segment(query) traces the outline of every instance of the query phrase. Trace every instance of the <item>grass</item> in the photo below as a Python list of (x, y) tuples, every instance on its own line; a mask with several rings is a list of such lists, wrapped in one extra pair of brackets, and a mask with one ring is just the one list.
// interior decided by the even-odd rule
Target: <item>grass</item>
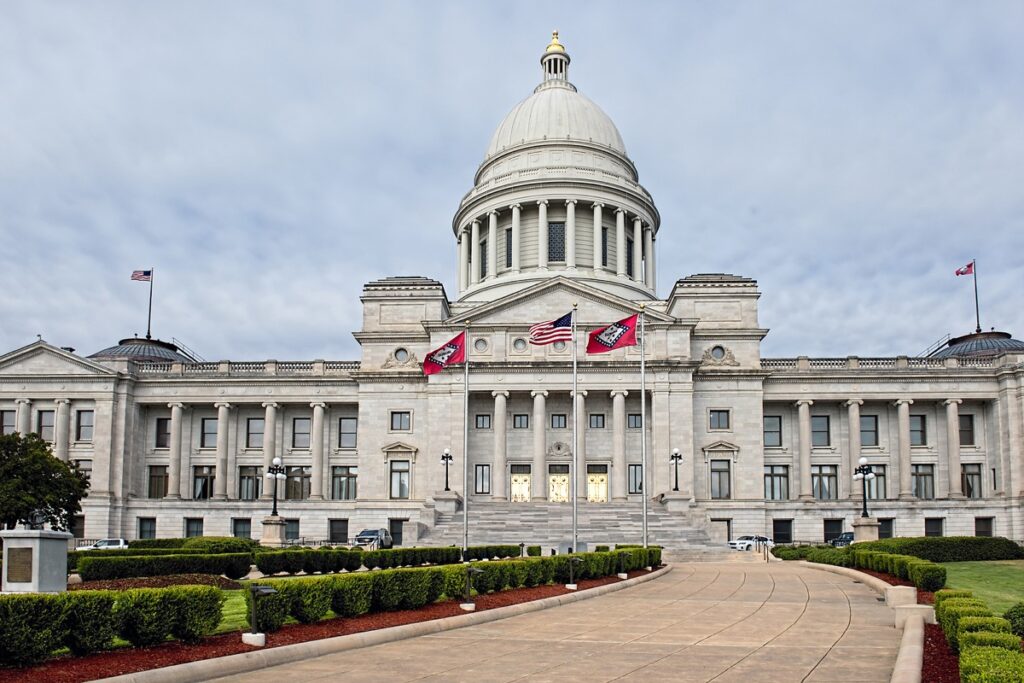
[(1024, 560), (1008, 560), (1002, 561), (953, 562), (941, 564), (947, 571), (947, 587), (951, 588), (971, 590), (977, 598), (981, 599), (994, 611), (1000, 615), (1013, 605), (1024, 600)]

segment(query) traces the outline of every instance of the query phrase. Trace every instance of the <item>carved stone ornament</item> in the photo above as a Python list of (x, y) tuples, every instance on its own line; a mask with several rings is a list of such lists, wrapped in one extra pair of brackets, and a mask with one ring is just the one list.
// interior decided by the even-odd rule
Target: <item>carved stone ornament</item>
[(572, 454), (569, 446), (566, 442), (556, 441), (547, 449), (547, 455), (553, 457), (568, 457)]
[(702, 361), (702, 365), (719, 366), (738, 366), (739, 364), (731, 350), (727, 348), (719, 346), (715, 346), (704, 350)]
[(411, 351), (407, 351), (407, 356), (403, 362), (397, 359), (394, 352), (389, 353), (388, 357), (382, 365), (382, 369), (404, 368), (413, 367), (418, 367), (420, 363), (415, 353)]

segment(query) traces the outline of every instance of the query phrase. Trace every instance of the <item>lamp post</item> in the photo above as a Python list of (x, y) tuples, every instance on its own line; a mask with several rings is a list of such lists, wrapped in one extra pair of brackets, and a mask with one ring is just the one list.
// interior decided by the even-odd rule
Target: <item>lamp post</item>
[(868, 496), (867, 491), (867, 482), (877, 477), (873, 472), (871, 466), (867, 464), (867, 458), (862, 456), (859, 460), (859, 465), (855, 470), (854, 479), (862, 482), (862, 497), (863, 505), (861, 518), (869, 518), (870, 516), (868, 512), (867, 503)]
[(275, 457), (265, 476), (269, 480), (273, 481), (273, 503), (272, 516), (278, 516), (277, 503), (277, 492), (278, 481), (286, 479), (285, 469), (282, 465), (282, 461), (280, 457)]
[(678, 448), (674, 448), (669, 459), (674, 463), (674, 484), (673, 491), (679, 492), (679, 466), (682, 456)]
[(445, 484), (444, 491), (450, 491), (449, 482), (449, 467), (453, 460), (453, 456), (451, 455), (450, 451), (447, 447), (443, 452), (441, 459), (445, 469)]

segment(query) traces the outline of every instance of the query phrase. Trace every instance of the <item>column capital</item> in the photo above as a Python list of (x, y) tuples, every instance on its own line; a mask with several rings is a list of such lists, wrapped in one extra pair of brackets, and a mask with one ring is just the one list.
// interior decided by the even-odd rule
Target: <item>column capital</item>
[(609, 395), (613, 398), (620, 394), (624, 398), (629, 395), (629, 391), (622, 389), (618, 389), (610, 391)]
[(497, 216), (499, 215), (499, 211), (497, 209), (493, 209), (487, 212), (487, 216)]
[(843, 406), (844, 405), (848, 407), (852, 407), (854, 405), (860, 406), (864, 404), (863, 399), (857, 398), (851, 398), (844, 402)]
[(509, 209), (514, 211), (518, 211), (522, 208), (521, 204), (517, 203), (514, 203), (509, 205)]
[(539, 206), (543, 205), (545, 208), (548, 204), (548, 200), (539, 200), (535, 203)]
[[(584, 398), (586, 398), (587, 394), (588, 394), (587, 390), (578, 390), (575, 392), (577, 396)], [(570, 391), (570, 396), (573, 392)]]
[(627, 212), (626, 209), (619, 207), (615, 209), (614, 213), (618, 215), (619, 214), (623, 214), (624, 216)]
[(531, 397), (535, 397), (539, 396), (544, 397), (546, 398), (548, 395), (548, 391), (544, 390), (535, 390), (531, 391)]
[(962, 403), (962, 399), (956, 398), (951, 398), (943, 401), (943, 405), (949, 406), (952, 405), (958, 405)]
[(471, 221), (471, 225), (475, 227), (478, 227), (480, 223), (481, 222), (479, 218), (475, 218)]
[(579, 201), (575, 199), (569, 199), (565, 201), (566, 206), (572, 205), (576, 205)]
[(183, 409), (185, 406), (185, 404), (181, 402), (172, 402), (167, 404), (169, 408), (174, 408)]
[(58, 405), (66, 405), (71, 403), (70, 399), (62, 398), (60, 399), (56, 399), (55, 398), (54, 403)]
[(496, 390), (491, 392), (492, 397), (496, 397), (501, 396), (507, 399), (509, 396), (509, 391), (505, 390)]
[(634, 214), (632, 218), (634, 224), (639, 223), (640, 223), (642, 227), (644, 225), (643, 218), (639, 215)]
[(915, 401), (912, 399), (902, 398), (894, 401), (893, 405), (897, 407), (901, 405), (912, 405)]
[(264, 402), (263, 404), (262, 402), (262, 407), (275, 409), (279, 408), (279, 404), (275, 402)]
[(18, 398), (13, 401), (17, 404), (29, 404), (31, 403), (31, 399), (25, 398)]
[(799, 399), (793, 404), (798, 407), (802, 406), (806, 406), (811, 407), (814, 403), (814, 401), (810, 399)]
[(460, 227), (459, 232), (459, 238), (466, 236), (470, 233), (471, 227), (469, 224), (467, 224)]
[(233, 408), (231, 404), (227, 402), (217, 402), (213, 404), (215, 408), (219, 408), (217, 409), (223, 408), (228, 409)]
[(591, 204), (592, 208), (604, 208), (605, 204), (601, 202), (595, 202)]
[(324, 402), (311, 402), (310, 405), (311, 408), (319, 408), (323, 409), (327, 407), (327, 404)]

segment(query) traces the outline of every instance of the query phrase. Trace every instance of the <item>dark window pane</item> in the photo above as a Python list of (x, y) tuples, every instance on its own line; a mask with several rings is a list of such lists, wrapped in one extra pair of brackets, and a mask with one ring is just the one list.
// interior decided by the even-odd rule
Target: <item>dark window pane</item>
[(549, 262), (565, 262), (565, 223), (548, 223), (548, 258)]
[(263, 448), (264, 428), (265, 423), (264, 418), (248, 418), (247, 423), (246, 448)]
[(971, 446), (975, 445), (974, 415), (959, 415), (959, 437), (961, 446)]
[(875, 415), (862, 415), (860, 418), (860, 429), (861, 445), (871, 447), (878, 446), (878, 417)]
[(781, 416), (764, 416), (764, 447), (782, 447), (782, 433)]
[(812, 440), (812, 446), (817, 447), (826, 447), (830, 446), (830, 421), (829, 416), (811, 416)]
[(358, 419), (354, 417), (343, 417), (339, 419), (339, 448), (355, 448), (357, 444)]
[(298, 449), (309, 449), (311, 441), (311, 418), (293, 418), (292, 447)]
[(155, 448), (168, 448), (170, 444), (170, 434), (171, 418), (156, 418), (155, 441)]

